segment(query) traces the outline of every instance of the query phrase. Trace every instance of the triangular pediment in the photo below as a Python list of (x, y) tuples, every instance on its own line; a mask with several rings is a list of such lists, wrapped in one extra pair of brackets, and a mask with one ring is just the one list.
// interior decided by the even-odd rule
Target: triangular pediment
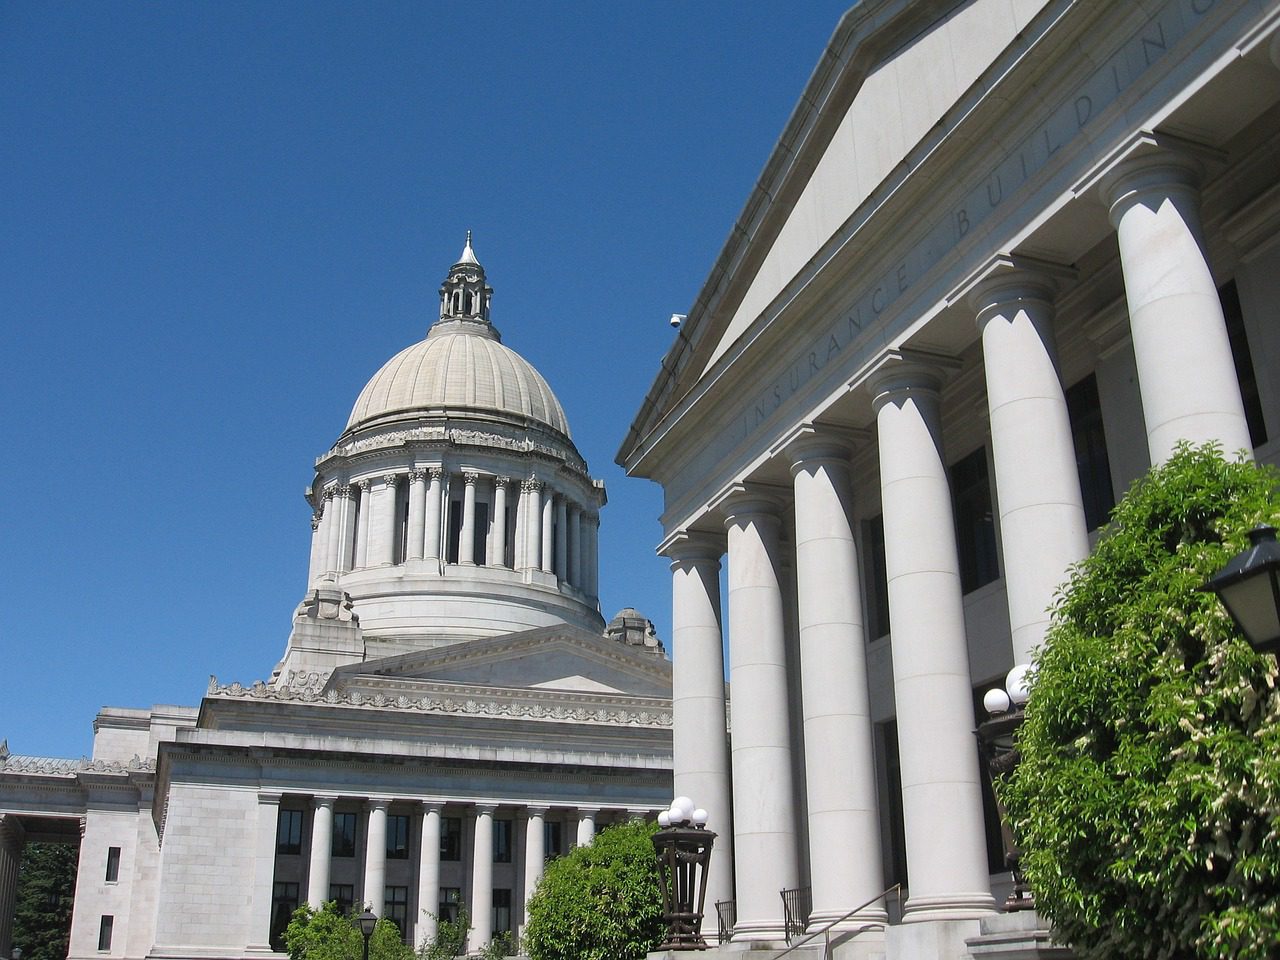
[(633, 649), (617, 641), (603, 638), (567, 624), (501, 636), (469, 641), (345, 666), (336, 671), (329, 686), (340, 691), (375, 678), (382, 687), (389, 681), (451, 683), (473, 687), (555, 690), (578, 693), (669, 698), (671, 694), (671, 664), (662, 656)]

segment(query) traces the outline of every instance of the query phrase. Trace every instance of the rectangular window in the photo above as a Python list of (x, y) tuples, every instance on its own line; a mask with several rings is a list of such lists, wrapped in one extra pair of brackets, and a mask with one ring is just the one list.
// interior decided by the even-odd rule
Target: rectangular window
[(489, 529), (489, 523), (490, 507), (488, 503), (478, 501), (475, 505), (475, 523), (473, 533), (473, 556), (475, 564), (482, 565), (488, 563), (487, 552), (487, 540)]
[(111, 846), (108, 850), (105, 874), (105, 882), (118, 882), (121, 854), (121, 847)]
[(299, 810), (279, 809), (276, 844), (276, 854), (289, 855), (300, 854), (302, 829), (303, 812)]
[(386, 855), (388, 859), (409, 859), (409, 817), (405, 815), (389, 815), (387, 819), (386, 842)]
[(515, 568), (515, 533), (516, 523), (515, 512), (511, 506), (506, 506), (504, 521), (506, 531), (505, 546), (505, 552), (503, 563), (507, 568)]
[(330, 884), (328, 899), (335, 903), (340, 914), (344, 916), (350, 915), (354, 904), (354, 884)]
[(1105, 524), (1115, 503), (1101, 408), (1095, 375), (1091, 374), (1066, 390), (1065, 395), (1087, 527), (1092, 531)]
[(500, 820), (494, 819), (493, 824), (493, 862), (498, 863), (512, 863), (512, 846), (513, 820)]
[(864, 593), (868, 610), (868, 640), (874, 640), (889, 634), (890, 628), (883, 515), (880, 514), (864, 522), (864, 556), (863, 567)]
[[(1232, 280), (1218, 290), (1222, 306), (1251, 442), (1255, 448), (1268, 441), (1261, 400), (1245, 328), (1243, 314), (1236, 282)], [(1235, 451), (1223, 451), (1228, 456)]]
[(284, 947), (284, 934), (294, 912), (299, 907), (299, 884), (295, 882), (275, 882), (273, 887), (272, 918), (270, 933), (270, 944), (275, 951), (282, 951)]
[(439, 908), (437, 912), (439, 919), (453, 922), (457, 920), (459, 906), (461, 902), (461, 889), (456, 887), (441, 887)]
[(562, 824), (557, 821), (544, 821), (544, 858), (550, 860), (563, 854), (562, 837)]
[(331, 856), (336, 857), (354, 857), (356, 852), (356, 841), (358, 822), (358, 814), (354, 812), (335, 812), (333, 816), (333, 828)]
[(985, 447), (980, 447), (950, 467), (950, 476), (960, 569), (962, 592), (969, 593), (999, 577), (992, 498), (989, 480)]
[(100, 924), (97, 950), (102, 951), (107, 951), (111, 950), (114, 919), (113, 915), (102, 915), (100, 919)]
[(397, 563), (403, 563), (407, 561), (408, 545), (408, 520), (410, 489), (412, 482), (409, 476), (401, 475), (400, 480), (396, 487), (395, 511), (395, 518), (393, 554)]
[(387, 886), (385, 892), (385, 916), (394, 921), (399, 929), (402, 941), (407, 939), (408, 927), (407, 923), (408, 909), (408, 886)]
[(508, 933), (512, 930), (511, 921), (511, 890), (494, 888), (492, 892), (492, 899), (491, 920), (493, 934)]
[(440, 857), (441, 861), (461, 861), (462, 820), (457, 817), (441, 817)]
[(449, 504), (449, 509), (447, 529), (446, 552), (446, 562), (457, 564), (459, 556), (459, 547), (463, 518), (463, 504), (461, 500), (450, 499)]

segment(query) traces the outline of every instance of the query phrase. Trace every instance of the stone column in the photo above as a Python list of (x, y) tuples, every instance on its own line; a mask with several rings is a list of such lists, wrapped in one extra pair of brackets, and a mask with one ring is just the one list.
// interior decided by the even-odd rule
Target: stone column
[(439, 467), (432, 467), (428, 470), (429, 484), (426, 496), (424, 528), (424, 558), (438, 561), (441, 555), (442, 507), (443, 492), (442, 487), (443, 469)]
[(989, 883), (966, 638), (951, 496), (942, 452), (938, 410), (939, 376), (931, 368), (895, 360), (871, 383), (877, 419), (894, 683), (910, 894), (903, 921), (967, 919), (983, 916), (995, 909)]
[(337, 489), (337, 502), (340, 506), (339, 514), (340, 520), (340, 534), (338, 550), (338, 569), (341, 573), (351, 570), (355, 544), (356, 510), (352, 501), (353, 490), (350, 484), (342, 484)]
[(522, 489), (525, 495), (524, 528), (524, 558), (521, 565), (534, 570), (540, 567), (542, 531), (542, 501), (541, 496), (542, 482), (534, 478), (528, 478), (522, 481)]
[(598, 549), (599, 517), (597, 512), (587, 515), (585, 536), (586, 550), (585, 590), (588, 596), (594, 598), (598, 597)]
[(500, 476), (494, 478), (493, 509), (493, 553), (488, 559), (491, 566), (506, 567), (507, 533), (506, 511), (507, 505), (507, 493), (511, 478)]
[(599, 808), (585, 807), (579, 807), (576, 841), (578, 846), (589, 846), (593, 841), (596, 830), (596, 818), (599, 812)]
[(1228, 457), (1242, 450), (1253, 453), (1221, 305), (1206, 256), (1199, 214), (1200, 164), (1187, 154), (1158, 149), (1123, 161), (1103, 178), (1101, 186), (1118, 239), (1151, 463), (1165, 462), (1180, 439), (1194, 444), (1216, 441)]
[(383, 485), (380, 498), (375, 501), (376, 505), (374, 509), (377, 522), (377, 531), (374, 543), (369, 546), (373, 564), (388, 565), (396, 563), (397, 487), (401, 477), (397, 474), (389, 474), (382, 477)]
[[(812, 895), (811, 927), (826, 926), (872, 898), (883, 889), (873, 735), (867, 678), (861, 580), (851, 519), (848, 446), (810, 430), (788, 447), (794, 490), (796, 571), (803, 724), (806, 764), (809, 852)], [(838, 925), (843, 929), (887, 923), (887, 912), (880, 900)]]
[(566, 582), (568, 578), (568, 505), (567, 496), (558, 493), (555, 499), (555, 555), (554, 562), (556, 577), (562, 582)]
[[(545, 818), (548, 808), (544, 806), (529, 806), (527, 810), (528, 818), (526, 828), (526, 836), (524, 861), (524, 902), (526, 907), (543, 873), (545, 858)], [(527, 912), (524, 919), (527, 923)]]
[(543, 572), (554, 573), (554, 557), (555, 535), (554, 519), (555, 501), (558, 497), (550, 487), (546, 487), (542, 502), (541, 534), (540, 541), (540, 567)]
[(330, 487), (323, 492), (323, 503), (322, 522), (325, 533), (325, 555), (324, 572), (329, 573), (336, 572), (338, 568), (338, 563), (340, 540), (340, 505), (341, 501), (337, 496), (337, 487)]
[(374, 914), (380, 917), (385, 913), (385, 888), (387, 815), (390, 799), (370, 799), (365, 806), (368, 810), (363, 891), (363, 900)]
[(476, 561), (474, 549), (475, 539), (475, 523), (476, 485), (478, 481), (478, 474), (466, 471), (463, 475), (464, 484), (463, 515), (459, 539), (459, 563), (467, 565), (474, 565)]
[[(725, 550), (723, 537), (683, 534), (663, 550), (672, 561), (673, 745), (673, 794), (687, 796), (708, 812), (708, 828), (719, 834), (710, 863), (706, 899), (709, 911), (717, 901), (733, 899), (734, 841), (728, 734), (727, 730), (719, 580), (720, 558)], [(704, 935), (715, 932), (714, 924), (704, 923)]]
[(492, 939), (493, 839), (493, 817), (496, 807), (492, 805), (477, 805), (475, 823), (472, 896), (469, 906), (471, 913), (471, 925), (468, 946), (468, 952), (477, 952)]
[(318, 797), (313, 797), (313, 814), (308, 877), (307, 903), (317, 910), (329, 899), (333, 819), (335, 797)]
[(582, 509), (575, 503), (568, 506), (568, 521), (567, 578), (569, 583), (580, 590), (583, 586), (583, 582), (582, 517)]
[(246, 949), (253, 952), (270, 952), (270, 930), (272, 914), (277, 830), (281, 793), (272, 791), (259, 791), (258, 799), (252, 872), (253, 879), (249, 925)]
[(784, 938), (785, 925), (779, 889), (796, 887), (799, 879), (790, 740), (783, 603), (780, 576), (778, 503), (771, 498), (741, 491), (725, 501), (729, 568), (728, 572), (730, 669), (733, 709), (732, 756), (737, 920), (734, 939), (776, 941)]
[(371, 498), (370, 494), (371, 482), (367, 479), (362, 479), (355, 484), (359, 492), (359, 507), (357, 521), (355, 548), (355, 560), (354, 567), (358, 569), (368, 566), (368, 546), (370, 523)]
[(323, 572), (326, 546), (324, 539), (325, 533), (320, 512), (313, 512), (311, 523), (312, 538), (309, 563), (308, 584), (312, 584), (319, 579)]
[(0, 814), (0, 957), (9, 957), (12, 949), (12, 933), (19, 871), (25, 839), (25, 832), (17, 816), (11, 814)]
[(1029, 663), (1049, 624), (1048, 610), (1071, 565), (1088, 555), (1088, 538), (1070, 423), (1058, 369), (1052, 325), (1054, 281), (1042, 274), (1021, 269), (1006, 260), (1006, 266), (976, 286), (970, 297), (982, 335), (993, 455), (1014, 663)]
[(418, 560), (423, 558), (425, 541), (424, 530), (427, 490), (426, 486), (427, 470), (415, 469), (409, 474), (410, 486), (407, 526), (408, 542), (406, 546), (407, 559)]
[(439, 884), (441, 820), (442, 803), (424, 800), (419, 863), (418, 904), (418, 923), (413, 942), (418, 945), (435, 937), (437, 932), (437, 912), (439, 908)]

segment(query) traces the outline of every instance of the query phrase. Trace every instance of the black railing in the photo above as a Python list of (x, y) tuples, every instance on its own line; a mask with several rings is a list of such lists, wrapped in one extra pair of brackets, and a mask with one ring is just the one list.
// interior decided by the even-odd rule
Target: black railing
[(736, 919), (736, 902), (730, 899), (716, 902), (715, 906), (717, 914), (719, 943), (726, 943), (731, 940)]
[(783, 889), (780, 893), (784, 907), (786, 940), (789, 945), (794, 936), (802, 936), (806, 930), (812, 909), (812, 891), (810, 886), (787, 889)]

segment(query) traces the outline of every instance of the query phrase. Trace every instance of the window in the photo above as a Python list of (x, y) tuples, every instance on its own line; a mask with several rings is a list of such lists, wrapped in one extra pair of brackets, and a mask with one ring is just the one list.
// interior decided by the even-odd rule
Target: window
[(108, 951), (111, 949), (113, 930), (114, 917), (111, 915), (102, 915), (100, 919), (100, 924), (97, 950), (102, 951)]
[(885, 782), (889, 814), (889, 838), (888, 849), (886, 886), (901, 882), (906, 887), (908, 879), (900, 763), (896, 719), (877, 725), (884, 759)]
[(108, 849), (105, 874), (105, 882), (111, 882), (118, 882), (121, 851), (120, 847), (113, 846)]
[(886, 636), (890, 631), (890, 623), (883, 518), (882, 513), (864, 522), (864, 545), (863, 576), (867, 609), (868, 640)]
[(409, 817), (404, 815), (389, 815), (387, 819), (386, 844), (386, 856), (390, 859), (409, 859)]
[(549, 860), (559, 856), (563, 853), (562, 838), (562, 824), (557, 821), (544, 821), (544, 858)]
[(385, 916), (395, 922), (399, 929), (402, 941), (407, 939), (408, 891), (408, 886), (387, 886), (385, 892)]
[(444, 861), (461, 861), (461, 853), (462, 821), (457, 817), (441, 817), (440, 859)]
[(1091, 374), (1064, 392), (1072, 435), (1087, 528), (1093, 530), (1105, 524), (1115, 503), (1101, 409), (1095, 376)]
[(333, 819), (333, 830), (331, 856), (336, 857), (354, 857), (356, 852), (357, 814), (353, 812), (335, 812)]
[(303, 812), (299, 810), (280, 809), (278, 816), (278, 822), (276, 844), (276, 853), (284, 855), (295, 855), (301, 853), (301, 840)]
[(491, 916), (492, 930), (494, 934), (511, 932), (511, 890), (494, 888), (492, 892), (492, 901)]
[(439, 908), (437, 912), (439, 919), (454, 922), (458, 919), (458, 911), (461, 900), (461, 889), (456, 887), (441, 887)]
[[(1251, 442), (1256, 448), (1268, 441), (1259, 391), (1244, 324), (1243, 314), (1236, 283), (1233, 279), (1218, 291), (1222, 306)], [(1229, 454), (1234, 451), (1223, 451)]]
[(275, 951), (282, 951), (284, 946), (283, 937), (293, 913), (299, 906), (299, 884), (295, 882), (275, 882), (273, 887), (272, 918), (270, 933), (270, 944)]
[(335, 903), (341, 915), (346, 916), (350, 914), (354, 905), (354, 884), (330, 884), (328, 898)]
[(512, 834), (513, 822), (509, 820), (500, 820), (494, 819), (493, 824), (493, 862), (498, 863), (512, 863)]
[(985, 447), (979, 448), (953, 465), (950, 471), (962, 592), (966, 594), (994, 580), (999, 576), (992, 502)]
[(487, 552), (487, 539), (489, 527), (490, 504), (478, 501), (475, 505), (475, 521), (473, 533), (473, 556), (475, 564), (482, 565), (488, 563)]
[(463, 504), (461, 499), (450, 499), (449, 504), (449, 509), (447, 529), (446, 552), (445, 562), (457, 564), (459, 560), (459, 547), (463, 517)]

